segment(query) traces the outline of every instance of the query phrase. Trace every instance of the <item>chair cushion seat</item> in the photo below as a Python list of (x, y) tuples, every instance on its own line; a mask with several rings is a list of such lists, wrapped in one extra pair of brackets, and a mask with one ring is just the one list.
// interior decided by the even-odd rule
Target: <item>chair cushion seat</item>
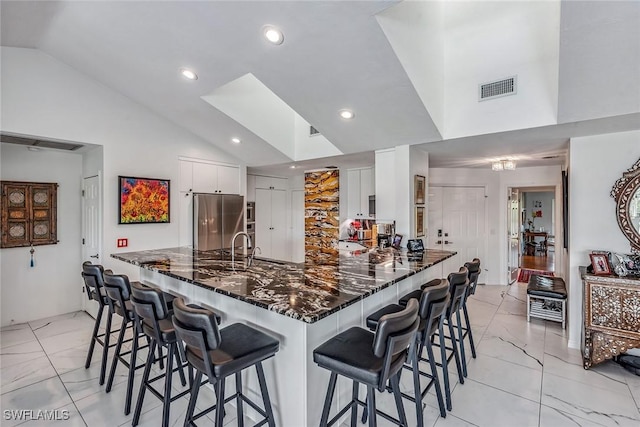
[(564, 280), (562, 278), (537, 275), (532, 275), (530, 278), (527, 289), (527, 294), (536, 296), (540, 296), (561, 299), (567, 299), (567, 293)]
[[(159, 332), (160, 337), (163, 342), (159, 344), (162, 344), (176, 342), (177, 338), (173, 324), (170, 317), (164, 319), (158, 320)], [(150, 320), (146, 319), (142, 319), (142, 325), (143, 331), (146, 335), (150, 337), (155, 338), (155, 332), (153, 324)]]
[[(377, 386), (380, 378), (384, 359), (376, 357), (373, 352), (374, 334), (366, 329), (353, 327), (330, 339), (315, 349), (313, 353), (314, 362), (322, 367), (365, 384)], [(401, 352), (392, 363), (391, 373), (397, 372), (404, 362), (405, 354)]]
[[(221, 344), (217, 349), (208, 352), (213, 365), (213, 373), (218, 379), (240, 371), (274, 355), (279, 349), (279, 341), (260, 331), (240, 323), (236, 323), (220, 330)], [(188, 361), (202, 372), (207, 372), (201, 351), (189, 345), (186, 352)]]

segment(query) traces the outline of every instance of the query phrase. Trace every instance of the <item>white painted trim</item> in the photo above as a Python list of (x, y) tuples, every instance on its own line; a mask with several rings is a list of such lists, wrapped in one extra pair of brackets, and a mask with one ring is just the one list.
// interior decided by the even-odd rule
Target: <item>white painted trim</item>
[(192, 162), (209, 164), (216, 165), (229, 166), (240, 167), (240, 164), (236, 163), (225, 162), (213, 160), (197, 158), (194, 158), (182, 156), (178, 156), (178, 160), (183, 161), (187, 161)]

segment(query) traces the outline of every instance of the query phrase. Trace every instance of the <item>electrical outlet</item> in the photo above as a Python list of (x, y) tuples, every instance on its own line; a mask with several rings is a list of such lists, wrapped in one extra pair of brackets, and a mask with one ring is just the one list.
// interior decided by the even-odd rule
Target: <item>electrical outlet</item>
[(118, 238), (117, 241), (117, 247), (120, 248), (127, 247), (128, 245), (128, 238)]

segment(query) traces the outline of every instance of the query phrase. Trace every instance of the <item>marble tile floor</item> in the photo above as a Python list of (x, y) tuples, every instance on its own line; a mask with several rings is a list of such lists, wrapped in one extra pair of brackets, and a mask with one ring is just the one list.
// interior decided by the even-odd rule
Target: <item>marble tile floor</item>
[[(482, 426), (493, 427), (640, 426), (640, 377), (629, 373), (614, 362), (606, 362), (586, 371), (582, 368), (580, 352), (566, 347), (567, 336), (558, 323), (534, 319), (528, 324), (526, 320), (526, 283), (509, 286), (480, 286), (468, 302), (478, 356), (473, 360), (467, 344), (468, 374), (464, 384), (458, 384), (455, 367), (450, 368), (453, 408), (446, 418), (440, 418), (433, 389), (424, 400), (425, 427)], [(126, 372), (122, 366), (118, 368), (112, 392), (108, 394), (98, 384), (101, 348), (97, 346), (90, 369), (83, 368), (94, 319), (83, 312), (78, 312), (0, 329), (0, 404), (2, 411), (1, 426), (130, 426), (132, 415), (123, 415)], [(6, 410), (39, 409), (57, 410), (68, 419), (59, 421), (25, 420), (19, 421), (5, 419)], [(160, 426), (162, 410), (160, 401), (148, 393), (139, 426)], [(172, 425), (181, 425), (188, 400), (184, 397), (173, 403), (171, 411)], [(397, 412), (389, 393), (378, 393), (377, 398), (378, 407), (393, 415)], [(410, 427), (415, 425), (415, 411), (412, 403), (404, 401)], [(229, 408), (224, 422), (229, 426), (237, 425), (234, 409)], [(402, 378), (402, 387), (407, 393), (412, 391), (411, 376), (405, 373)], [(202, 388), (203, 404), (213, 403), (214, 397)], [(142, 369), (138, 371), (134, 385), (134, 400), (137, 393)], [(213, 425), (211, 419), (202, 419), (199, 425)], [(378, 425), (384, 427), (392, 424), (379, 418)], [(176, 390), (182, 389), (176, 375), (174, 382)], [(142, 351), (140, 355), (141, 360), (147, 355)]]

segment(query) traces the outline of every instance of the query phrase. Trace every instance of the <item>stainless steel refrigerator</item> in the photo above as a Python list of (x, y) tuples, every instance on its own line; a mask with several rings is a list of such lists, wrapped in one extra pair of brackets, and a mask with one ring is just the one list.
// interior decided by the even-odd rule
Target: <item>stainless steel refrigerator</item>
[[(231, 240), (235, 233), (244, 230), (244, 196), (197, 193), (193, 194), (193, 208), (194, 220), (193, 233), (193, 245), (196, 250), (210, 250), (231, 248)], [(237, 246), (244, 246), (244, 239), (238, 239)]]

